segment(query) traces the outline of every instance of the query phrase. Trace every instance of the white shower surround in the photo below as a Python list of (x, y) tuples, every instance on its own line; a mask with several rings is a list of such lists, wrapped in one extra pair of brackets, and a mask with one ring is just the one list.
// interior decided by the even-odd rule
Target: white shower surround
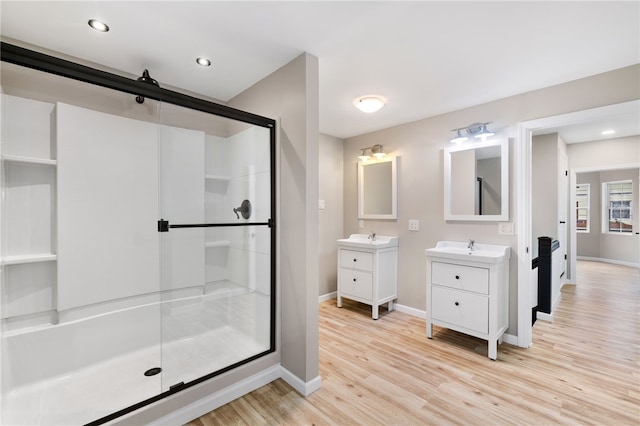
[[(39, 274), (48, 278), (41, 281), (46, 288), (36, 289), (41, 296), (24, 299), (7, 293), (21, 288), (5, 284), (0, 313), (4, 323), (1, 355), (2, 365), (2, 424), (74, 423), (90, 421), (165, 391), (171, 384), (192, 380), (269, 349), (270, 283), (270, 229), (265, 227), (233, 227), (183, 231), (202, 234), (193, 236), (203, 251), (201, 285), (179, 279), (186, 276), (193, 282), (194, 276), (186, 267), (162, 271), (163, 282), (153, 291), (94, 302), (86, 305), (76, 304), (65, 310), (56, 310), (56, 292), (57, 258), (24, 266), (19, 264), (4, 269), (22, 279)], [(262, 144), (260, 151), (252, 148), (255, 138), (268, 138), (268, 129), (251, 127), (227, 138), (203, 135), (203, 165), (202, 218), (183, 218), (185, 222), (238, 222), (233, 210), (244, 199), (250, 199), (254, 207), (250, 222), (266, 222), (271, 216), (269, 144)], [(2, 95), (12, 104), (26, 102), (27, 108), (39, 107), (39, 118), (57, 120), (54, 105)], [(74, 417), (76, 403), (82, 404), (96, 410), (87, 418)], [(51, 135), (43, 131), (41, 147), (34, 157), (55, 156), (55, 147), (48, 153), (43, 149)], [(162, 365), (164, 372), (151, 378), (142, 376), (143, 370)], [(179, 262), (187, 257), (171, 250), (163, 253), (163, 258)], [(227, 314), (227, 323), (206, 324), (222, 312)], [(165, 158), (172, 158), (178, 146), (163, 145)], [(161, 132), (195, 132), (160, 125)], [(231, 356), (221, 356), (219, 342), (232, 349)], [(56, 213), (52, 210), (46, 211), (55, 225)], [(55, 241), (45, 243), (56, 253)], [(114, 402), (110, 407), (99, 406), (106, 400)], [(171, 245), (182, 243), (179, 238), (173, 237)], [(181, 197), (178, 184), (172, 191)], [(220, 177), (212, 180), (204, 179), (204, 175)], [(99, 388), (92, 387), (92, 381), (102, 384)], [(67, 413), (58, 412), (59, 407), (66, 407)], [(230, 302), (225, 306), (219, 306), (220, 300)]]

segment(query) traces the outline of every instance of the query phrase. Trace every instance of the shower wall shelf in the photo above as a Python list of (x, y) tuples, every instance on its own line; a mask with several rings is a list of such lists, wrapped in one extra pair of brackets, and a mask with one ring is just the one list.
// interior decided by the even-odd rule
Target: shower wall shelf
[(207, 180), (213, 181), (228, 182), (230, 179), (230, 177), (228, 176), (214, 175), (206, 175), (205, 178)]
[(205, 243), (205, 247), (208, 248), (227, 247), (231, 246), (230, 245), (230, 242), (226, 240), (220, 240), (216, 241), (210, 241)]
[(57, 165), (57, 160), (42, 158), (30, 157), (14, 155), (2, 155), (2, 159), (6, 161), (20, 163), (37, 164), (55, 166)]
[(35, 254), (25, 255), (7, 256), (2, 258), (2, 263), (5, 265), (15, 265), (33, 263), (53, 261), (57, 261), (57, 255), (53, 254)]
[(53, 323), (55, 316), (50, 314), (56, 310), (55, 299), (57, 256), (57, 207), (56, 196), (57, 168), (55, 131), (56, 127), (56, 104), (17, 97), (2, 93), (2, 151), (0, 157), (3, 163), (2, 184), (3, 197), (2, 222), (3, 255), (0, 259), (3, 269), (0, 278), (0, 289), (3, 298), (1, 315), (3, 326), (19, 332), (34, 326), (45, 326)]

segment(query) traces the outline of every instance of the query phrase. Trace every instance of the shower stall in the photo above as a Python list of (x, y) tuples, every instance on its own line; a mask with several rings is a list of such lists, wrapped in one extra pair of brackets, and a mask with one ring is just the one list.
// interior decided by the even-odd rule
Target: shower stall
[(266, 118), (22, 48), (2, 42), (1, 85), (1, 174), (2, 185), (0, 269), (0, 424), (101, 424), (275, 351), (275, 120)]

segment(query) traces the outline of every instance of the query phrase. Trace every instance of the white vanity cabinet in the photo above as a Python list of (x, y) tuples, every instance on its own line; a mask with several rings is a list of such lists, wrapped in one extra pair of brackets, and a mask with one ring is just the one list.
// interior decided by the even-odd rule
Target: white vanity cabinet
[(510, 247), (478, 244), (471, 251), (466, 243), (440, 242), (435, 248), (426, 250), (427, 260), (427, 314), (426, 333), (428, 338), (433, 338), (433, 324), (484, 339), (488, 341), (488, 357), (494, 361), (497, 357), (497, 346), (508, 327), (509, 281), (509, 267)]
[(338, 271), (337, 306), (342, 308), (342, 298), (344, 297), (372, 306), (372, 319), (378, 319), (378, 306), (387, 302), (389, 311), (393, 310), (393, 302), (397, 297), (397, 237), (385, 237), (381, 236), (372, 241), (364, 234), (353, 234), (347, 239), (338, 240)]

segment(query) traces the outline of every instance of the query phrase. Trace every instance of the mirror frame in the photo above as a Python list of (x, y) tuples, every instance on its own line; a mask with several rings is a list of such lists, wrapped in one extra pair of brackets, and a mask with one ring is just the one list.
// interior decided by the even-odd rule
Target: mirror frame
[[(473, 142), (462, 145), (449, 146), (444, 149), (444, 215), (446, 221), (509, 221), (509, 141), (506, 139), (493, 139), (478, 143)], [(452, 214), (451, 209), (451, 154), (460, 151), (473, 150), (492, 146), (501, 146), (501, 214), (497, 215), (474, 215)]]
[[(388, 156), (379, 160), (360, 162), (357, 163), (358, 167), (358, 219), (397, 219), (397, 192), (398, 160), (398, 156)], [(392, 167), (391, 174), (392, 172), (391, 193), (392, 210), (390, 214), (372, 214), (364, 212), (364, 193), (363, 188), (364, 168), (368, 165), (379, 164), (386, 162), (391, 162)]]

